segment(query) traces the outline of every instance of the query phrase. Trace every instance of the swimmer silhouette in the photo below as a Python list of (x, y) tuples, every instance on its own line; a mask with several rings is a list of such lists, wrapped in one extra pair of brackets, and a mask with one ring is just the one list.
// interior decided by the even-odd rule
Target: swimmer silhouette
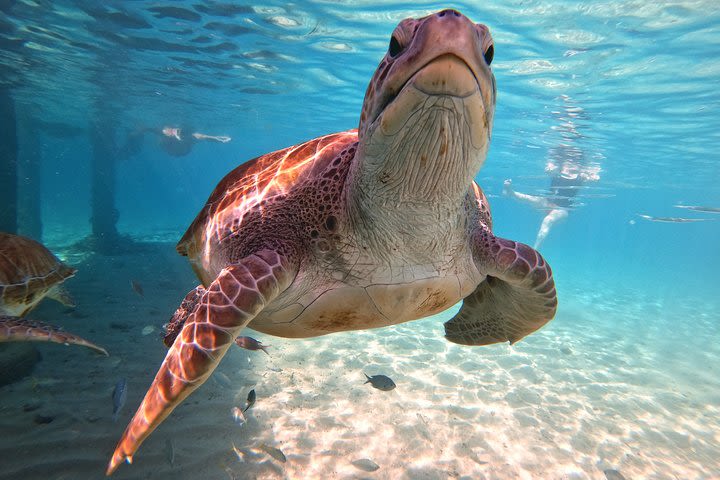
[(588, 162), (585, 157), (584, 152), (574, 143), (583, 136), (578, 130), (577, 120), (587, 119), (582, 108), (571, 104), (569, 97), (561, 96), (564, 103), (563, 111), (559, 113), (560, 125), (554, 129), (560, 132), (561, 140), (559, 144), (549, 150), (545, 171), (550, 177), (549, 193), (545, 195), (533, 195), (517, 192), (513, 188), (511, 179), (505, 180), (503, 186), (503, 194), (524, 202), (544, 212), (545, 216), (538, 231), (534, 245), (535, 250), (539, 248), (549, 233), (553, 225), (568, 216), (569, 210), (575, 206), (575, 198), (582, 187), (588, 183), (598, 181), (600, 177), (601, 167), (595, 162)]
[(192, 132), (192, 128), (185, 126), (180, 127), (174, 126), (165, 126), (159, 129), (146, 127), (134, 130), (128, 134), (125, 145), (122, 149), (121, 156), (125, 158), (136, 155), (140, 152), (145, 133), (151, 133), (157, 135), (161, 146), (165, 152), (174, 157), (181, 157), (190, 153), (194, 145), (197, 141), (204, 140), (213, 141), (221, 143), (227, 143), (231, 141), (231, 137), (227, 136), (219, 136), (209, 135), (197, 132)]

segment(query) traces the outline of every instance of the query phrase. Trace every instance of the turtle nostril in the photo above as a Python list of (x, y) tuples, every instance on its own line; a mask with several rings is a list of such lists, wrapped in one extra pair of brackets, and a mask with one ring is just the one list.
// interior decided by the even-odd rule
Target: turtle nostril
[(443, 17), (446, 15), (450, 15), (458, 17), (462, 15), (456, 10), (452, 9), (446, 9), (437, 13), (438, 17)]
[(444, 17), (446, 15), (460, 16), (460, 13), (457, 11), (453, 9), (446, 9), (438, 13), (439, 18), (440, 17)]

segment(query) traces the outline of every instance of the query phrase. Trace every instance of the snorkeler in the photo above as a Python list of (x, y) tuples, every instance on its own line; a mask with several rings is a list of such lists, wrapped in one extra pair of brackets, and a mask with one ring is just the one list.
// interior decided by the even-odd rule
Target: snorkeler
[(178, 157), (187, 155), (191, 150), (194, 143), (198, 140), (209, 140), (224, 143), (231, 141), (231, 138), (227, 136), (213, 136), (195, 132), (189, 133), (192, 129), (184, 127), (171, 127), (167, 126), (162, 128), (160, 140), (161, 145), (168, 154)]
[(152, 133), (158, 135), (161, 147), (171, 156), (179, 157), (187, 155), (192, 149), (195, 142), (199, 140), (208, 140), (223, 143), (227, 143), (231, 141), (231, 137), (227, 136), (218, 136), (208, 135), (198, 132), (188, 133), (193, 130), (188, 127), (165, 126), (161, 129), (153, 128), (139, 128), (129, 133), (125, 145), (122, 150), (123, 156), (126, 157), (133, 156), (139, 153), (145, 133)]
[(533, 195), (517, 192), (513, 189), (511, 179), (505, 180), (503, 186), (503, 194), (532, 205), (536, 208), (545, 212), (545, 216), (538, 231), (534, 245), (535, 250), (539, 248), (549, 233), (552, 226), (568, 216), (569, 209), (575, 207), (575, 198), (580, 188), (588, 182), (594, 182), (599, 180), (600, 166), (593, 162), (589, 163), (585, 161), (583, 151), (572, 143), (583, 136), (577, 130), (576, 120), (584, 117), (582, 108), (568, 104), (569, 97), (561, 96), (565, 103), (564, 111), (560, 117), (561, 122), (558, 128), (562, 137), (561, 143), (549, 150), (545, 172), (551, 177), (548, 196)]

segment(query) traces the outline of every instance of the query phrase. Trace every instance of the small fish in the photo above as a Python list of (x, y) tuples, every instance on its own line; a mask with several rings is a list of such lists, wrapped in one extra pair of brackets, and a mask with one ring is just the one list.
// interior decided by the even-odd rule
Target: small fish
[(691, 210), (706, 213), (720, 213), (720, 208), (716, 207), (697, 206), (675, 205), (676, 208), (688, 209)]
[(417, 412), (416, 411), (416, 415), (426, 427), (427, 425), (428, 427), (428, 423), (426, 419), (421, 413)]
[(231, 411), (231, 414), (233, 419), (237, 424), (242, 426), (242, 425), (246, 423), (246, 419), (242, 410), (238, 407), (233, 407)]
[(113, 405), (113, 422), (117, 421), (119, 415), (121, 410), (126, 402), (127, 394), (127, 382), (125, 378), (121, 378), (116, 384), (112, 395)]
[(245, 453), (236, 447), (234, 443), (232, 443), (233, 451), (236, 455), (239, 461), (243, 463), (245, 463)]
[(267, 350), (268, 346), (263, 345), (262, 342), (255, 339), (251, 337), (245, 336), (239, 336), (235, 341), (236, 345), (242, 348), (253, 351), (261, 350), (269, 355), (269, 352)]
[(693, 218), (671, 217), (657, 217), (641, 214), (637, 215), (647, 220), (656, 222), (675, 223), (684, 223), (699, 222), (708, 220), (710, 219), (698, 218)]
[(165, 453), (166, 459), (171, 466), (175, 465), (174, 464), (175, 458), (175, 453), (174, 446), (172, 440), (173, 439), (167, 438), (165, 442)]
[(602, 473), (604, 473), (607, 480), (626, 480), (624, 476), (618, 471), (613, 469), (607, 469)]
[(249, 393), (247, 399), (247, 405), (243, 412), (245, 412), (255, 404), (256, 398), (256, 394), (254, 389), (252, 389)]
[(396, 386), (392, 379), (384, 375), (375, 375), (371, 377), (366, 374), (364, 374), (368, 380), (364, 384), (370, 383), (374, 388), (384, 391), (388, 391), (393, 390)]
[(140, 283), (134, 280), (130, 280), (130, 285), (133, 290), (137, 294), (141, 297), (144, 298), (144, 292), (142, 287)]
[(279, 449), (270, 446), (262, 442), (257, 448), (262, 451), (266, 453), (274, 459), (280, 462), (285, 463), (287, 459), (283, 452)]
[(377, 471), (380, 467), (376, 463), (369, 459), (365, 458), (361, 459), (355, 460), (350, 463), (357, 468), (366, 472), (372, 472)]

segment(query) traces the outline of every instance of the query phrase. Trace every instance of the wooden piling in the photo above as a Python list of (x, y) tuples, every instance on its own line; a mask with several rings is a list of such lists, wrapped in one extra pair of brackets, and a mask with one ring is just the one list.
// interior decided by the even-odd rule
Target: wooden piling
[(17, 190), (17, 122), (14, 101), (9, 90), (0, 86), (0, 231), (12, 233), (17, 233), (17, 211), (18, 207)]

